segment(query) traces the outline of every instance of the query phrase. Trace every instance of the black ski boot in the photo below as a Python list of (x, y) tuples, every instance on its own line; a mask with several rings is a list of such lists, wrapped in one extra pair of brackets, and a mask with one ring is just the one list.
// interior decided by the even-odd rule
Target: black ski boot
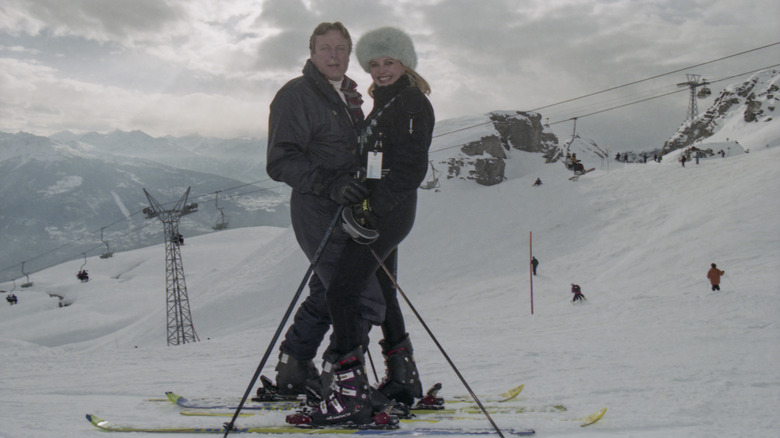
[(276, 382), (276, 386), (279, 396), (294, 399), (301, 395), (306, 395), (306, 384), (308, 380), (318, 378), (319, 374), (312, 360), (299, 360), (292, 357), (288, 353), (281, 352), (279, 356), (279, 361), (275, 369), (277, 371)]
[(359, 426), (373, 423), (373, 409), (370, 392), (370, 388), (365, 370), (365, 361), (362, 349), (359, 347), (335, 360), (326, 360), (323, 368), (321, 403), (309, 413), (312, 425), (325, 425), (351, 423)]
[(390, 347), (385, 341), (380, 341), (386, 366), (386, 376), (378, 388), (379, 391), (389, 398), (405, 404), (411, 407), (414, 403), (415, 398), (422, 398), (423, 394), (422, 387), (418, 371), (414, 360), (411, 342), (407, 334), (401, 342)]

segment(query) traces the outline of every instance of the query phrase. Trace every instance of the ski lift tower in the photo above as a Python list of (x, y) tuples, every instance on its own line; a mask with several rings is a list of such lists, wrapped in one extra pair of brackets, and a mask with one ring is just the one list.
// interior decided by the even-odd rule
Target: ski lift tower
[[(705, 86), (710, 83), (705, 79), (701, 79), (701, 76), (696, 74), (687, 74), (687, 81), (677, 84), (678, 87), (689, 87), (690, 93), (688, 112), (686, 121), (690, 121), (694, 120), (698, 113), (697, 104), (697, 98), (703, 98), (709, 96), (711, 93), (710, 89)], [(702, 88), (697, 95), (697, 87), (702, 87)]]
[(176, 204), (173, 209), (167, 210), (144, 189), (145, 195), (151, 205), (143, 210), (147, 219), (159, 218), (163, 223), (164, 227), (166, 258), (166, 291), (167, 313), (167, 345), (177, 345), (185, 343), (199, 341), (193, 325), (191, 315), (180, 249), (180, 236), (178, 229), (180, 217), (197, 211), (197, 204), (186, 204), (190, 189), (189, 186), (184, 195)]

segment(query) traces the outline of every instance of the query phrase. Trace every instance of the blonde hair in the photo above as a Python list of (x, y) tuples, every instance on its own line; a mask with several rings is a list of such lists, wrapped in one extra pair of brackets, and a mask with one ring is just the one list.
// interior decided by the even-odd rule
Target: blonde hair
[[(421, 90), (423, 94), (430, 95), (431, 91), (431, 88), (428, 82), (418, 73), (413, 69), (409, 67), (405, 66), (406, 74), (409, 79), (412, 86), (415, 86)], [(374, 96), (375, 83), (372, 82), (367, 91), (368, 95), (373, 98)]]
[(327, 22), (323, 22), (318, 25), (317, 26), (310, 37), (309, 42), (310, 53), (314, 55), (315, 47), (315, 40), (317, 36), (323, 35), (333, 30), (340, 32), (343, 37), (348, 40), (348, 49), (350, 54), (352, 50), (352, 40), (347, 28), (339, 21), (331, 23)]

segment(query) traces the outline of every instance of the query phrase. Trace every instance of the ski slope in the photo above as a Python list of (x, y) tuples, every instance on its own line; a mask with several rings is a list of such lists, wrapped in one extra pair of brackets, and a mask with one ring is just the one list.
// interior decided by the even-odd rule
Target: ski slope
[[(613, 164), (608, 171), (599, 168), (573, 183), (561, 164), (545, 165), (537, 154), (511, 160), (506, 182), (489, 188), (463, 181), (443, 181), (441, 191), (421, 191), (416, 226), (400, 249), (399, 284), (477, 394), (495, 394), (523, 382), (526, 386), (517, 403), (533, 407), (562, 403), (568, 412), (495, 415), (496, 423), (505, 428), (534, 427), (539, 437), (776, 437), (780, 399), (780, 299), (780, 186), (780, 147), (753, 148), (749, 153), (681, 165), (672, 159), (644, 164)], [(147, 401), (172, 390), (189, 397), (242, 395), (307, 267), (290, 229), (245, 227), (187, 239), (181, 248), (194, 325), (201, 342), (166, 347), (164, 255), (163, 244), (106, 258), (87, 257), (88, 284), (74, 278), (83, 260), (72, 261), (31, 275), (32, 288), (15, 290), (19, 305), (0, 305), (0, 437), (105, 437), (83, 418), (88, 412), (126, 424), (219, 426), (227, 419), (182, 417), (171, 404)], [(405, 312), (424, 386), (442, 381), (447, 395), (467, 392), (413, 314)], [(727, 272), (720, 292), (712, 293), (705, 275), (712, 261)], [(585, 429), (565, 420), (583, 416), (605, 406), (610, 409), (600, 422)], [(529, 235), (540, 269), (533, 279), (534, 313), (530, 314)], [(282, 423), (283, 413), (239, 421), (239, 425)], [(579, 283), (588, 301), (582, 305), (571, 305), (570, 283)], [(61, 295), (73, 305), (62, 307), (47, 292)], [(374, 360), (381, 358), (376, 336), (371, 340)], [(273, 354), (264, 374), (272, 375), (277, 353)], [(475, 427), (490, 427), (486, 421), (473, 421)], [(531, 187), (538, 176), (544, 185)]]

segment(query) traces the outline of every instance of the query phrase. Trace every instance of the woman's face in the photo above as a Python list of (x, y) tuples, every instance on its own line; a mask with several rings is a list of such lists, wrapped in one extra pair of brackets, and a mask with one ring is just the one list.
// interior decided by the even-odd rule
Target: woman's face
[(370, 61), (369, 64), (370, 74), (375, 85), (379, 87), (391, 85), (397, 81), (402, 75), (406, 73), (406, 68), (400, 61), (387, 57), (379, 57)]

